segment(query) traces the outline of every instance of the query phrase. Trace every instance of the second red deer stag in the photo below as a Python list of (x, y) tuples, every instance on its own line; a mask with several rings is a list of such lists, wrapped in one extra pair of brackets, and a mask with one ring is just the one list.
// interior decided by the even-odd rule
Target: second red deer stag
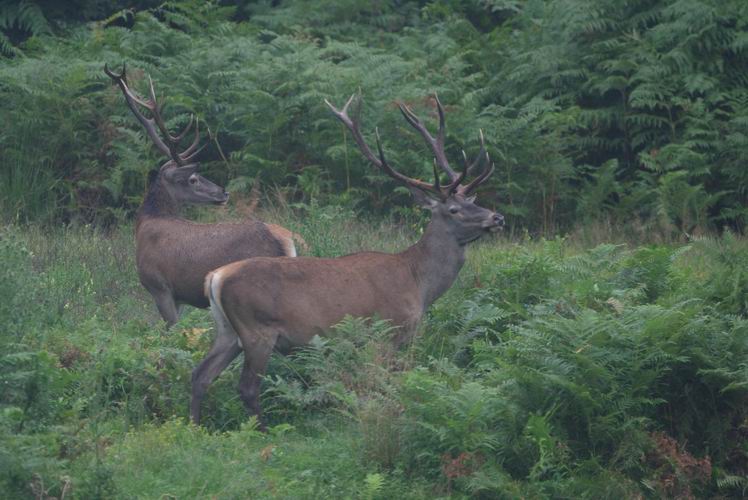
[[(148, 100), (139, 96), (128, 86), (124, 66), (121, 74), (115, 74), (105, 66), (105, 72), (120, 88), (130, 109), (141, 124), (154, 144), (169, 160), (161, 166), (156, 178), (151, 182), (143, 202), (137, 213), (135, 230), (136, 242), (136, 266), (141, 283), (153, 297), (159, 312), (169, 327), (176, 322), (183, 303), (204, 309), (210, 305), (203, 292), (204, 280), (209, 271), (229, 263), (257, 256), (275, 257), (279, 256), (294, 257), (296, 253), (292, 233), (279, 226), (252, 220), (239, 223), (196, 223), (179, 217), (180, 209), (184, 204), (225, 204), (229, 198), (225, 190), (197, 173), (198, 164), (193, 161), (198, 152), (199, 130), (195, 121), (195, 138), (190, 146), (180, 152), (180, 143), (192, 127), (192, 120), (178, 136), (171, 135), (162, 117), (163, 102), (157, 102), (152, 82), (150, 83)], [(141, 106), (151, 114), (149, 119), (140, 110)]]
[[(338, 258), (311, 258), (283, 259), (254, 258), (224, 266), (210, 273), (206, 279), (206, 290), (217, 327), (217, 335), (209, 354), (192, 373), (191, 419), (199, 424), (201, 401), (208, 386), (243, 348), (244, 363), (240, 381), (240, 395), (250, 413), (260, 416), (259, 391), (261, 379), (273, 349), (285, 350), (308, 343), (316, 334), (323, 333), (348, 315), (363, 317), (379, 316), (400, 327), (395, 342), (399, 344), (410, 339), (427, 308), (452, 285), (465, 261), (465, 246), (485, 234), (499, 230), (505, 221), (502, 215), (476, 205), (471, 193), (494, 172), (481, 138), (481, 151), (471, 166), (467, 161), (459, 175), (449, 166), (444, 149), (445, 131), (443, 109), (437, 98), (436, 104), (439, 115), (439, 129), (435, 139), (411, 110), (401, 104), (400, 109), (408, 123), (426, 140), (435, 158), (433, 184), (408, 177), (396, 171), (387, 162), (377, 133), (378, 155), (370, 150), (361, 133), (357, 115), (353, 120), (346, 113), (355, 96), (340, 111), (327, 103), (337, 117), (350, 131), (359, 148), (370, 163), (410, 189), (416, 200), (432, 213), (432, 219), (419, 242), (399, 253), (362, 252)], [(467, 172), (481, 166), (485, 169), (472, 182), (463, 185)], [(437, 165), (450, 178), (444, 186), (440, 183)]]

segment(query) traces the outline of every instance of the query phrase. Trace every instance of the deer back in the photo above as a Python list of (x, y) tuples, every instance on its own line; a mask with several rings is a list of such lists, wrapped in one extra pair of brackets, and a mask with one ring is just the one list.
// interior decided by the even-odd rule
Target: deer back
[(152, 218), (141, 222), (136, 233), (136, 263), (141, 283), (148, 289), (166, 287), (171, 290), (176, 302), (204, 308), (209, 305), (203, 291), (204, 278), (211, 271), (227, 264), (252, 257), (263, 256), (296, 256), (293, 238), (273, 229), (273, 225), (259, 222), (200, 224), (181, 219)]
[[(281, 338), (289, 345), (304, 345), (315, 335), (323, 333), (348, 315), (363, 317), (377, 316), (391, 321), (395, 325), (411, 328), (419, 321), (424, 309), (418, 284), (407, 263), (396, 255), (372, 252), (364, 252), (345, 257), (326, 259), (308, 257), (271, 259), (257, 258), (231, 264), (218, 269), (206, 278), (206, 285), (217, 291), (212, 300), (220, 303), (231, 324), (244, 325), (258, 332), (278, 325)], [(251, 289), (245, 285), (251, 281), (262, 285)], [(389, 272), (381, 272), (384, 266)]]

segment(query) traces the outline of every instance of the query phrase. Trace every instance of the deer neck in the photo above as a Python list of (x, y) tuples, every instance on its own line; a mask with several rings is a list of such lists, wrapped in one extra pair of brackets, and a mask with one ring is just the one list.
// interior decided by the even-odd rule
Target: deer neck
[(433, 217), (420, 240), (407, 250), (403, 254), (408, 261), (419, 287), (425, 309), (450, 288), (456, 279), (465, 261), (465, 245), (460, 245), (456, 237), (450, 233), (444, 221)]
[(180, 206), (166, 187), (159, 175), (151, 182), (143, 202), (137, 213), (136, 229), (145, 219), (159, 217), (175, 217), (179, 216)]

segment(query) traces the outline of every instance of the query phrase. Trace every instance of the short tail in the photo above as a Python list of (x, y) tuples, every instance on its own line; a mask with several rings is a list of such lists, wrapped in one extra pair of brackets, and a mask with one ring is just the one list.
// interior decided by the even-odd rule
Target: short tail
[(265, 223), (266, 227), (277, 241), (281, 244), (284, 252), (283, 256), (290, 257), (296, 257), (297, 253), (296, 249), (295, 242), (299, 243), (300, 248), (304, 251), (308, 250), (308, 246), (304, 239), (298, 234), (278, 225), (269, 223)]
[(205, 281), (204, 288), (204, 293), (209, 300), (211, 313), (215, 322), (219, 335), (229, 335), (237, 338), (237, 342), (242, 346), (237, 334), (230, 321), (226, 315), (221, 302), (221, 286), (222, 278), (220, 269), (207, 274)]

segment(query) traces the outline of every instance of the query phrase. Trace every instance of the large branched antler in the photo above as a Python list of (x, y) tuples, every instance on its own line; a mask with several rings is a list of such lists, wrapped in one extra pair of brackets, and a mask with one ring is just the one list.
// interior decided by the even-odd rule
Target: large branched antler
[(440, 194), (434, 185), (415, 179), (406, 176), (392, 169), (386, 161), (379, 136), (378, 129), (375, 129), (379, 156), (377, 157), (371, 150), (361, 134), (359, 118), (361, 109), (360, 100), (358, 101), (354, 119), (351, 119), (347, 112), (349, 107), (356, 97), (355, 93), (348, 100), (341, 110), (336, 109), (326, 98), (325, 102), (332, 111), (338, 118), (350, 131), (359, 148), (365, 157), (374, 165), (395, 179), (410, 186)]
[[(159, 104), (156, 98), (153, 83), (149, 76), (149, 100), (144, 99), (136, 94), (127, 84), (126, 71), (125, 65), (123, 63), (122, 71), (119, 75), (110, 70), (105, 63), (104, 71), (120, 88), (126, 100), (127, 105), (145, 129), (148, 135), (160, 151), (169, 157), (172, 162), (178, 166), (185, 166), (202, 150), (198, 148), (200, 138), (199, 129), (199, 121), (191, 114), (189, 122), (182, 132), (175, 136), (170, 133), (163, 119), (161, 112), (165, 105), (164, 100)], [(195, 137), (191, 145), (183, 153), (178, 151), (181, 140), (185, 137), (192, 127), (194, 122), (195, 128)], [(141, 106), (150, 112), (152, 118), (146, 118), (137, 106)], [(159, 136), (159, 130), (163, 137)]]
[[(382, 147), (378, 129), (375, 129), (378, 153), (378, 157), (372, 152), (361, 134), (359, 117), (361, 109), (360, 96), (357, 102), (353, 120), (348, 114), (348, 108), (357, 97), (355, 93), (348, 100), (341, 110), (336, 109), (326, 98), (325, 102), (335, 115), (350, 131), (355, 141), (364, 155), (370, 162), (393, 178), (407, 185), (433, 193), (444, 199), (455, 192), (466, 196), (491, 175), (495, 168), (486, 169), (475, 179), (466, 186), (461, 185), (469, 171), (475, 170), (490, 160), (486, 151), (482, 131), (480, 135), (480, 152), (473, 162), (469, 163), (463, 150), (464, 164), (462, 171), (458, 174), (449, 165), (444, 148), (445, 140), (445, 125), (444, 110), (437, 96), (434, 94), (439, 118), (439, 127), (436, 138), (432, 136), (420, 119), (403, 103), (398, 104), (400, 110), (408, 123), (420, 133), (431, 149), (434, 156), (434, 172), (435, 180), (433, 184), (408, 177), (394, 170), (386, 161)], [(448, 175), (449, 183), (445, 186), (441, 186), (437, 166)]]

